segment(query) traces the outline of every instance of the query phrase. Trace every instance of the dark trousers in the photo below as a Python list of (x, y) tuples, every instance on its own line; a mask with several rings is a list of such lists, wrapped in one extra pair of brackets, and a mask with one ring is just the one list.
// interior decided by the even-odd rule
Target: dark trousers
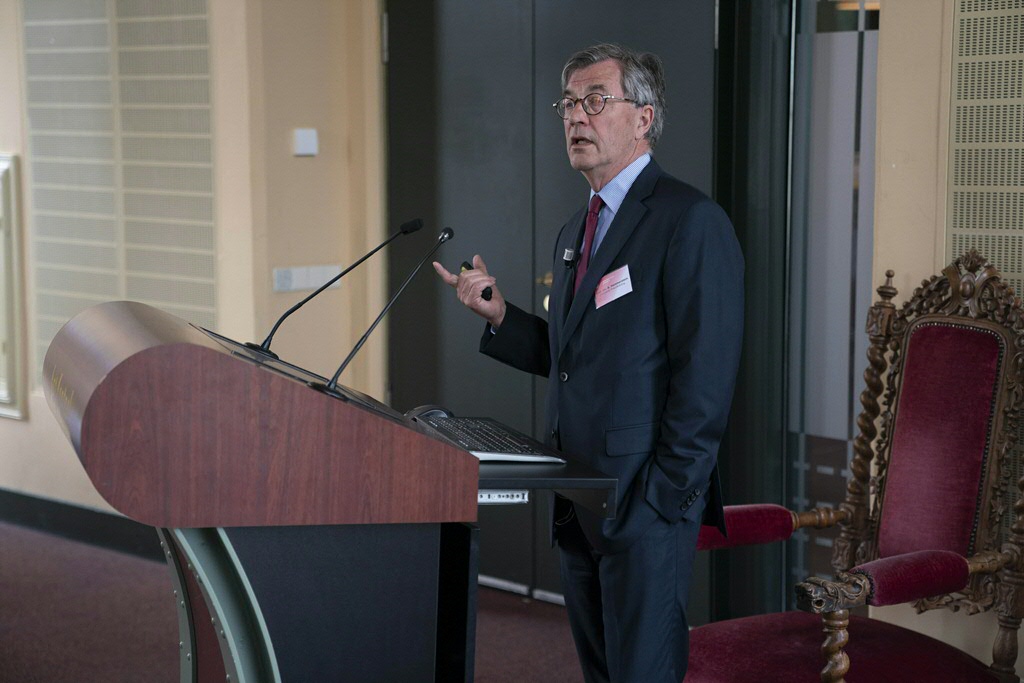
[(593, 551), (573, 515), (556, 527), (556, 537), (560, 550), (562, 583), (573, 637), (587, 683), (680, 683), (685, 676), (688, 653), (688, 631), (686, 607), (699, 524), (685, 520), (672, 524), (659, 517), (639, 539), (623, 552), (603, 555)]

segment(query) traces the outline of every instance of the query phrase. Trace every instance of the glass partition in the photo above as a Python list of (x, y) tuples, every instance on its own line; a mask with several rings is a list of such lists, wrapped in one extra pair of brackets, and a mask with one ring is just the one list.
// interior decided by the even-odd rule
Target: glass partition
[(0, 155), (0, 416), (18, 419), (25, 418), (25, 398), (24, 365), (22, 358), (22, 339), (20, 300), (20, 214), (17, 200), (18, 194), (17, 162), (14, 156)]

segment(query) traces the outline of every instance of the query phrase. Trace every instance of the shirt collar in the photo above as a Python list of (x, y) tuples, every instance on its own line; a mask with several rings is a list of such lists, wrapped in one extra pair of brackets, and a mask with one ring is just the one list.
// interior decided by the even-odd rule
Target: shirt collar
[(611, 209), (612, 213), (617, 213), (626, 195), (638, 176), (651, 160), (651, 153), (644, 153), (621, 171), (597, 193), (591, 190), (590, 197), (599, 194), (606, 207)]

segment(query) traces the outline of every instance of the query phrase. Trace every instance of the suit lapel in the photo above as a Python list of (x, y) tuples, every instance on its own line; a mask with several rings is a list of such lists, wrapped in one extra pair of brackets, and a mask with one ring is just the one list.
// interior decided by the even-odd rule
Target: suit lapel
[[(578, 249), (578, 245), (582, 242), (582, 235), (585, 227), (586, 209), (583, 209), (571, 218), (569, 224), (575, 228), (565, 230), (563, 238), (557, 248), (556, 258), (564, 254), (566, 249)], [(574, 281), (574, 270), (567, 267), (562, 269), (561, 285), (559, 289), (559, 307), (557, 321), (559, 325), (563, 325), (569, 312), (573, 296), (572, 289)]]
[(625, 198), (590, 264), (577, 293), (572, 299), (563, 328), (558, 336), (558, 357), (563, 353), (569, 339), (575, 332), (586, 310), (590, 307), (597, 284), (606, 273), (609, 267), (633, 233), (647, 210), (643, 203), (651, 194), (662, 171), (652, 159), (638, 177)]

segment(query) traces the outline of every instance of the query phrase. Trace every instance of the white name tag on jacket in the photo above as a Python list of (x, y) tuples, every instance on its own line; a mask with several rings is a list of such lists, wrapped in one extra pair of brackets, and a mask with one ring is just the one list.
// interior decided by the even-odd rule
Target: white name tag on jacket
[(595, 291), (595, 304), (597, 309), (631, 292), (632, 288), (628, 265), (625, 265), (605, 275), (599, 282)]

